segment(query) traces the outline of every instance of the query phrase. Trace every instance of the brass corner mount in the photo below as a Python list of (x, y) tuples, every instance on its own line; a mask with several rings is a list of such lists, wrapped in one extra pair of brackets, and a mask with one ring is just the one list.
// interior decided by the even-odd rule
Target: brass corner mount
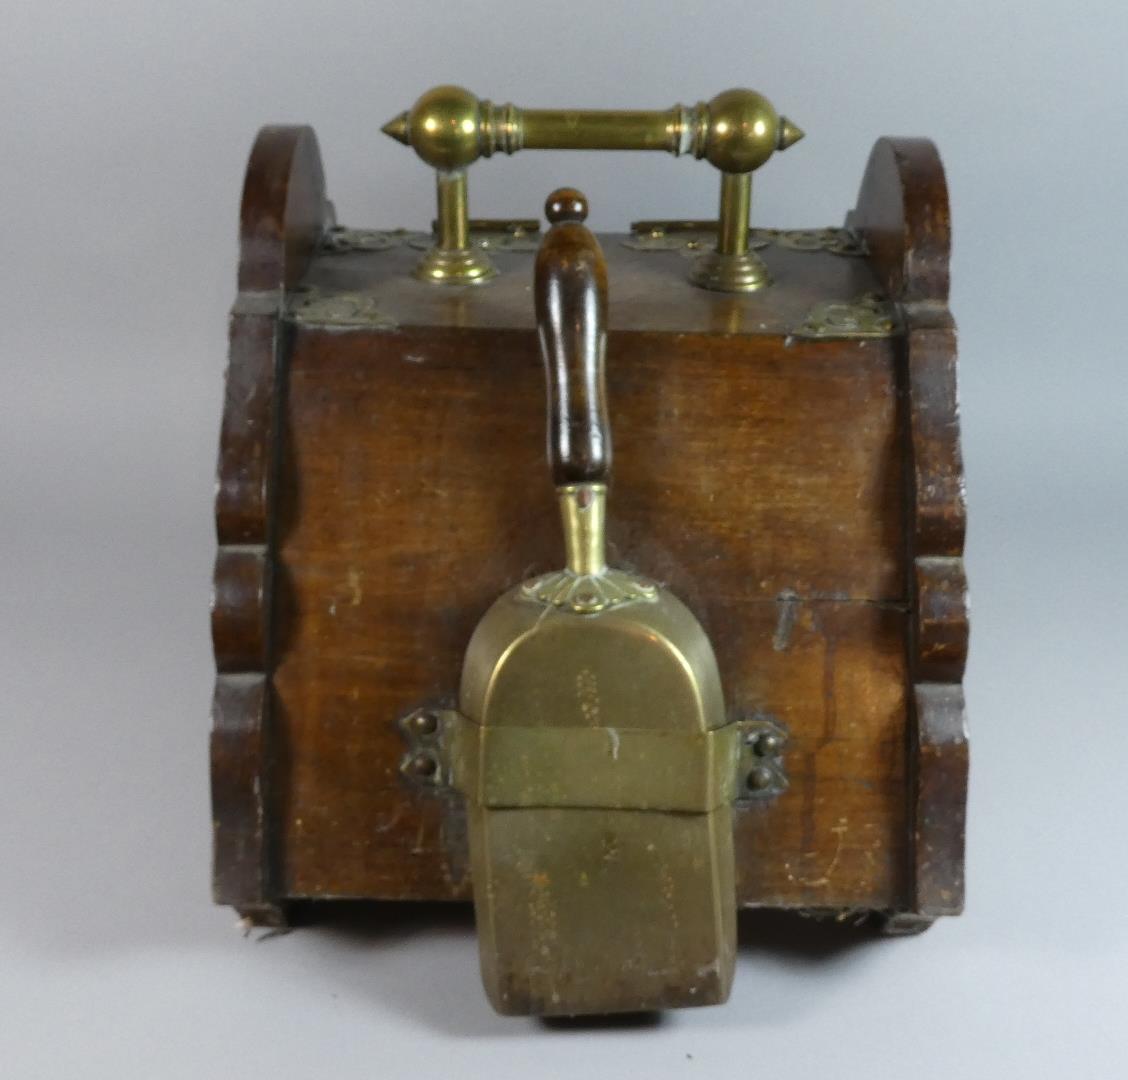
[(766, 267), (748, 243), (753, 173), (778, 150), (785, 150), (804, 136), (800, 128), (778, 112), (766, 98), (750, 89), (730, 89), (692, 107), (676, 105), (666, 110), (574, 110), (522, 109), (511, 104), (495, 105), (458, 86), (442, 85), (425, 92), (410, 110), (400, 113), (382, 127), (384, 133), (413, 149), (422, 160), (436, 170), (438, 208), (435, 243), (415, 269), (416, 278), (435, 284), (481, 284), (497, 273), (488, 255), (469, 244), (467, 168), (481, 157), (527, 149), (655, 150), (707, 160), (722, 172), (719, 222), (715, 247), (698, 258), (689, 277), (696, 286), (724, 292), (753, 291), (771, 283)]

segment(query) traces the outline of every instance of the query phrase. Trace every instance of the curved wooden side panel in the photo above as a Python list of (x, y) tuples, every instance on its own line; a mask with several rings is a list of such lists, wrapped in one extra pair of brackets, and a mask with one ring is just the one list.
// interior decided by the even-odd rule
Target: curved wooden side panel
[(907, 502), (908, 592), (912, 606), (908, 662), (911, 710), (909, 766), (912, 832), (906, 910), (893, 915), (889, 928), (899, 932), (924, 928), (935, 916), (957, 914), (963, 909), (968, 749), (962, 682), (968, 647), (967, 587), (963, 559), (966, 514), (957, 404), (955, 327), (947, 305), (949, 290), (950, 222), (946, 182), (937, 149), (928, 139), (884, 139), (874, 144), (851, 223), (867, 241), (874, 270), (901, 311), (906, 329), (901, 368), (909, 490)]
[(950, 217), (946, 180), (936, 145), (926, 138), (885, 138), (876, 141), (864, 174), (856, 208), (850, 216), (850, 225), (863, 235), (870, 252), (870, 262), (890, 297), (906, 303), (931, 300), (946, 305), (949, 293)]
[(230, 320), (228, 365), (217, 474), (216, 517), (218, 547), (212, 603), (212, 632), (217, 672), (210, 747), (213, 817), (213, 891), (215, 902), (230, 905), (255, 924), (279, 925), (283, 918), (274, 845), (270, 832), (273, 764), (277, 755), (271, 739), (273, 503), (278, 457), (279, 404), (284, 382), (284, 345), (280, 317), (286, 290), (300, 279), (329, 217), (319, 152), (313, 130), (307, 127), (268, 127), (259, 132), (248, 165), (241, 209), (239, 291)]
[(302, 277), (327, 225), (332, 223), (332, 209), (326, 200), (324, 176), (318, 143), (311, 126), (267, 126), (260, 129), (250, 155), (243, 189), (240, 218), (240, 253), (238, 284), (240, 292), (290, 288)]

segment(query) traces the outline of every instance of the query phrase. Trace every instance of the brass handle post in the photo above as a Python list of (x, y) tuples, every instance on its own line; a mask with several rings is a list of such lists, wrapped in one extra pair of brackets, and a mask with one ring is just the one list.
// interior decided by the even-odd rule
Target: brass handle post
[[(696, 265), (690, 279), (703, 287), (727, 291), (749, 291), (769, 283), (767, 271), (747, 243), (751, 198), (751, 174), (778, 150), (786, 149), (804, 136), (799, 128), (777, 112), (768, 100), (752, 90), (734, 88), (689, 108), (678, 104), (667, 110), (527, 110), (482, 100), (461, 87), (441, 86), (426, 92), (413, 107), (387, 122), (382, 131), (415, 150), (420, 158), (443, 174), (459, 174), (480, 157), (529, 149), (657, 150), (706, 159), (723, 173), (717, 247)], [(452, 234), (443, 214), (467, 216), (465, 179), (446, 203), (440, 194), (438, 242), (415, 273), (432, 282), (463, 284), (487, 279), (492, 273), (484, 254), (444, 246)]]

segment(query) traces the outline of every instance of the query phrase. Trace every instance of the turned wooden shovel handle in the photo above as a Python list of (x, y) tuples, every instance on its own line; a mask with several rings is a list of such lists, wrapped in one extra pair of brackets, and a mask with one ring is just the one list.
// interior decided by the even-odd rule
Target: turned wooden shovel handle
[(608, 416), (605, 371), (607, 295), (607, 271), (603, 254), (592, 232), (583, 224), (588, 212), (587, 199), (575, 189), (563, 188), (551, 193), (546, 203), (546, 215), (552, 226), (537, 253), (534, 282), (535, 306), (540, 343), (546, 370), (548, 401), (548, 457), (556, 486), (608, 482), (611, 462), (611, 436)]

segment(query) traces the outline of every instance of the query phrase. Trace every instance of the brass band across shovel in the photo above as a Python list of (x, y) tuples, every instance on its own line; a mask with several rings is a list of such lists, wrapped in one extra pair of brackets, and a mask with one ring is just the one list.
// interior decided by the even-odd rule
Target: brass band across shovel
[(607, 283), (603, 254), (583, 222), (588, 208), (582, 194), (564, 188), (548, 198), (549, 230), (535, 262), (535, 305), (548, 385), (550, 464), (562, 511), (567, 567), (503, 594), (479, 622), (466, 653), (451, 757), (455, 783), (467, 797), (474, 894), (483, 981), (494, 1008), (505, 1014), (594, 1014), (724, 1002), (730, 990), (735, 950), (734, 869), (731, 813), (739, 734), (736, 724), (727, 725), (717, 665), (710, 642), (692, 613), (661, 585), (606, 565), (603, 529), (612, 450), (605, 386)]

